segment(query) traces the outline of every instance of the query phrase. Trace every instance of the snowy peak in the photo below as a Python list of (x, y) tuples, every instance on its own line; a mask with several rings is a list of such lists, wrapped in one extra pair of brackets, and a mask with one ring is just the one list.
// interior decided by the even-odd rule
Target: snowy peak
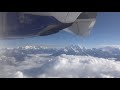
[(62, 54), (71, 55), (77, 55), (88, 56), (92, 56), (102, 58), (117, 58), (115, 59), (120, 60), (120, 46), (105, 46), (100, 48), (96, 48), (88, 49), (86, 47), (78, 45), (72, 45), (68, 46), (64, 48), (51, 48), (40, 46), (29, 46), (14, 48), (6, 48), (0, 49), (0, 54), (2, 54), (11, 57), (9, 56), (13, 56), (13, 55), (17, 57), (18, 58), (19, 56), (23, 56), (22, 57), (28, 54), (50, 54), (54, 56), (58, 56)]
[(104, 45), (100, 48), (106, 50), (112, 50), (116, 49), (120, 50), (120, 45)]
[(120, 77), (120, 49), (115, 47), (105, 47), (88, 49), (79, 45), (72, 45), (67, 47), (58, 49), (59, 48), (47, 48), (39, 46), (29, 46), (14, 48), (8, 48), (0, 49), (0, 56), (1, 54), (0, 61), (0, 77), (13, 77), (17, 78), (32, 77), (38, 77), (42, 78), (47, 77), (69, 77), (74, 78), (85, 77), (101, 77), (105, 78), (114, 77)]

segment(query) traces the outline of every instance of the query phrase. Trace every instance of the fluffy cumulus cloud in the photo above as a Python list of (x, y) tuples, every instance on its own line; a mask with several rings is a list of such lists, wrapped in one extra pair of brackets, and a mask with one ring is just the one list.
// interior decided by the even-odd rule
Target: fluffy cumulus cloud
[(63, 48), (58, 49), (52, 48), (48, 48), (36, 46), (25, 46), (27, 47), (22, 47), (10, 49), (4, 48), (5, 49), (0, 49), (0, 77), (9, 78), (52, 78), (63, 78), (61, 77), (70, 78), (113, 78), (120, 77), (120, 59), (119, 54), (120, 56), (120, 50), (118, 47), (108, 46), (103, 47), (99, 48), (88, 49), (84, 47), (78, 46), (71, 46)]

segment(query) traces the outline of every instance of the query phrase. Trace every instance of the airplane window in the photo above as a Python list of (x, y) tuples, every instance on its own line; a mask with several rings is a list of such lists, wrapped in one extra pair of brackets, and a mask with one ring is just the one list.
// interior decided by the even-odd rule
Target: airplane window
[[(0, 78), (119, 78), (120, 76), (120, 12), (63, 12), (37, 12), (37, 14), (33, 12), (0, 12)], [(67, 23), (62, 20), (69, 16), (69, 19)]]

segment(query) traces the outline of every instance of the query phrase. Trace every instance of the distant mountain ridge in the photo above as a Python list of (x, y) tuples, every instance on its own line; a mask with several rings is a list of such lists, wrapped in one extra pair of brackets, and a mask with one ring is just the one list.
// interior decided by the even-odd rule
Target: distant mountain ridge
[(71, 55), (77, 55), (88, 56), (92, 56), (100, 58), (116, 58), (116, 60), (120, 60), (120, 47), (118, 46), (106, 46), (98, 48), (87, 49), (86, 47), (78, 45), (72, 45), (68, 46), (64, 48), (50, 48), (42, 46), (27, 46), (15, 48), (4, 48), (0, 49), (0, 54), (11, 57), (12, 56), (23, 57), (27, 55), (28, 54), (51, 54), (53, 56), (58, 56), (62, 54)]

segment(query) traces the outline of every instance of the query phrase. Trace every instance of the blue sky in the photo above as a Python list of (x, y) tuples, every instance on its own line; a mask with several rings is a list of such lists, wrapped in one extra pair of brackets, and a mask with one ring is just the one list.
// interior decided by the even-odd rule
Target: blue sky
[(77, 44), (87, 47), (87, 48), (98, 47), (102, 45), (120, 45), (120, 12), (101, 12), (99, 13), (98, 13), (97, 17), (97, 21), (90, 35), (84, 38), (82, 37), (77, 36), (73, 34), (70, 34), (66, 32), (62, 31), (56, 34), (51, 35), (47, 36), (43, 36), (30, 38), (21, 39), (7, 40), (0, 40), (0, 45), (1, 49), (3, 47), (14, 47), (30, 45), (48, 45), (65, 46), (75, 44)]

